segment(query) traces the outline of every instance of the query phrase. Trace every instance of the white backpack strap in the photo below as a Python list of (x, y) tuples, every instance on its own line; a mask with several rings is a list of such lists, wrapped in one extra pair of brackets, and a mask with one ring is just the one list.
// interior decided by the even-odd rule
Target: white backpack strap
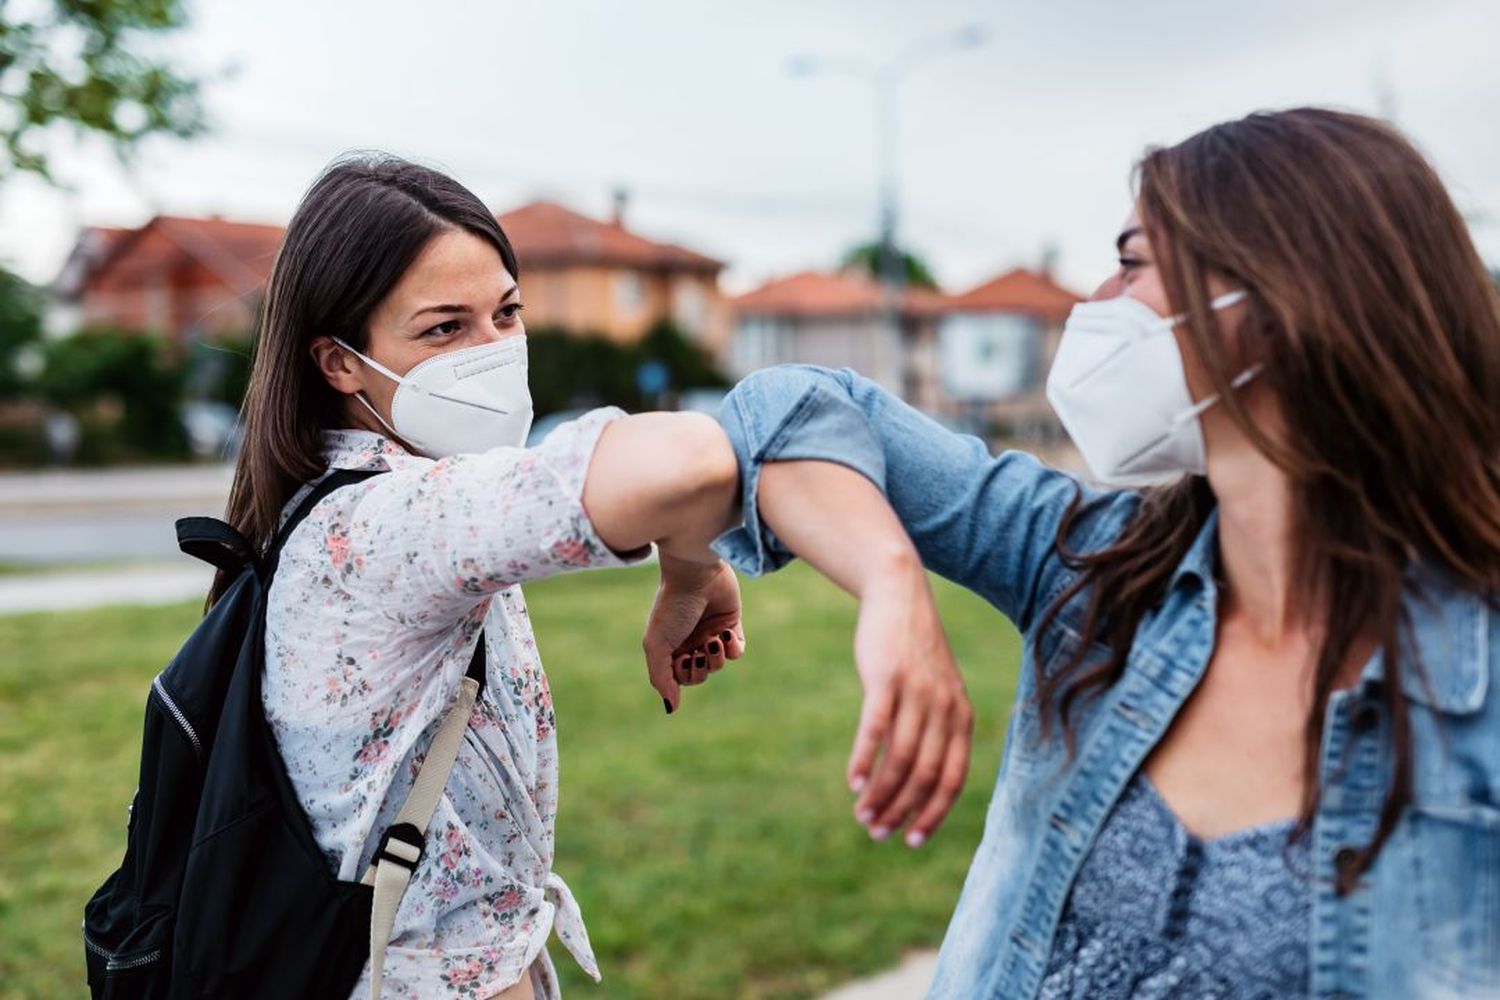
[(370, 932), (371, 1000), (381, 1000), (385, 955), (401, 900), (423, 851), (426, 829), (446, 785), (479, 691), (479, 682), (470, 675), (461, 681), (457, 698), (444, 717), (405, 802), (392, 825), (388, 828), (362, 881), (374, 887)]

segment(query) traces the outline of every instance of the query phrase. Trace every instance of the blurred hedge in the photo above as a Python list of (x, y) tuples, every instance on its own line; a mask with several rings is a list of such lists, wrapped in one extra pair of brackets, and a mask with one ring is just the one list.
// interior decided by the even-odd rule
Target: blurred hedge
[[(686, 389), (727, 387), (729, 383), (708, 355), (668, 320), (654, 325), (637, 344), (624, 345), (595, 334), (579, 334), (554, 328), (536, 328), (528, 331), (529, 381), (536, 414), (540, 416), (557, 411), (613, 404), (631, 412), (671, 405), (671, 398)], [(668, 388), (661, 394), (643, 394), (636, 378), (642, 365), (653, 360), (665, 368)]]

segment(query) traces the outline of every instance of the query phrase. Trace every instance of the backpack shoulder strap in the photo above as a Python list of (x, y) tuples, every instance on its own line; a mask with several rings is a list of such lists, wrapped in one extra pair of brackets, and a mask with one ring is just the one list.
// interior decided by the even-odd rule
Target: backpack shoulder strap
[(274, 572), (278, 563), (281, 550), (294, 530), (323, 499), (336, 490), (383, 473), (384, 470), (357, 470), (337, 469), (330, 472), (314, 486), (292, 511), (273, 538), (263, 558), (263, 562), (269, 574)]
[(275, 569), (280, 550), (293, 530), (319, 502), (336, 489), (380, 474), (380, 470), (334, 470), (317, 483), (292, 512), (276, 534), (264, 555), (257, 553), (248, 539), (231, 525), (219, 519), (205, 516), (193, 516), (176, 519), (175, 528), (179, 548), (186, 554), (202, 560), (233, 576), (250, 566), (264, 579)]
[(260, 570), (260, 559), (247, 539), (229, 524), (216, 518), (201, 516), (179, 518), (175, 523), (176, 534), (179, 547), (183, 552), (209, 563), (233, 577), (248, 565)]
[(362, 882), (373, 887), (370, 936), (371, 998), (381, 1000), (384, 960), (401, 900), (424, 850), (426, 830), (448, 780), (484, 678), (486, 640), (481, 631), (467, 672), (453, 705), (447, 711), (423, 761), (407, 797), (391, 826), (386, 829)]

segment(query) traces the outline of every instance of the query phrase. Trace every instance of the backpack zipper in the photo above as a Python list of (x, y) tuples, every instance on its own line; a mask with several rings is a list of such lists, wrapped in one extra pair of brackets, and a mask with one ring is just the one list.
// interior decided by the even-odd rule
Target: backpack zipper
[(127, 958), (116, 958), (114, 954), (96, 942), (85, 933), (83, 937), (86, 949), (91, 952), (106, 960), (106, 972), (126, 971), (156, 962), (162, 956), (162, 949), (158, 948), (148, 952)]
[(83, 936), (84, 943), (87, 950), (107, 960), (112, 959), (112, 953), (98, 944), (85, 932)]
[(106, 963), (106, 972), (123, 971), (130, 970), (156, 962), (161, 956), (163, 950), (157, 949), (147, 953), (127, 959), (110, 958)]
[(153, 681), (153, 688), (157, 693), (170, 713), (185, 733), (190, 741), (197, 757), (201, 760), (203, 755), (201, 743), (197, 734), (186, 716), (168, 694), (162, 681), (160, 674)]

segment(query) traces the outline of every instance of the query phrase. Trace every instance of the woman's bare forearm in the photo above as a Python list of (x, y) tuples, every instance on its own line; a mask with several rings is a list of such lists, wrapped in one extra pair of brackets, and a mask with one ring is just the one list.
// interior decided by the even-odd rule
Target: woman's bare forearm
[(709, 543), (736, 523), (738, 515), (738, 473), (735, 455), (723, 430), (713, 418), (696, 412), (636, 414), (618, 419), (605, 428), (596, 445), (584, 487), (583, 504), (603, 542), (623, 553), (655, 542), (663, 556), (680, 563), (718, 564)]
[(872, 583), (922, 574), (920, 559), (908, 535), (880, 489), (862, 475), (834, 462), (800, 460), (767, 462), (763, 467), (758, 490), (758, 507), (762, 518), (787, 548), (852, 595), (860, 598)]

